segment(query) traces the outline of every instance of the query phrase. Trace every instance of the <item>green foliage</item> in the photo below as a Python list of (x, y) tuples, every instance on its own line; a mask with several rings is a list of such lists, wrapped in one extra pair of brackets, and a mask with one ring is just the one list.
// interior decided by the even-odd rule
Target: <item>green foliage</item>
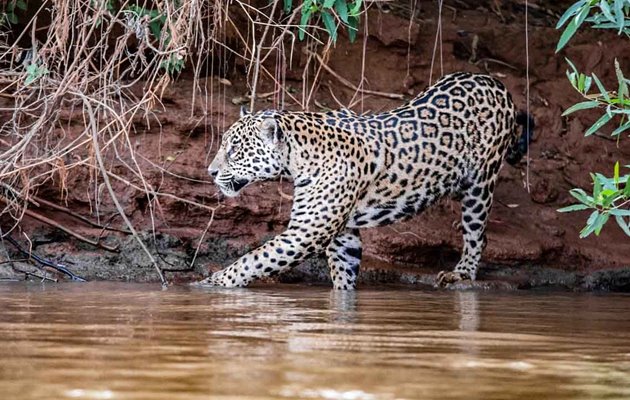
[(183, 56), (179, 54), (170, 54), (168, 58), (161, 62), (160, 67), (164, 69), (169, 75), (173, 75), (182, 71), (185, 65), (185, 61)]
[(49, 73), (48, 69), (45, 66), (32, 63), (26, 67), (26, 78), (24, 83), (25, 87), (30, 85)]
[[(612, 121), (619, 120), (618, 125), (610, 134), (620, 141), (622, 132), (630, 131), (630, 79), (626, 78), (622, 72), (619, 62), (615, 58), (615, 73), (617, 80), (616, 91), (607, 90), (595, 73), (588, 75), (579, 72), (573, 63), (567, 59), (570, 68), (567, 72), (567, 77), (574, 89), (582, 95), (585, 100), (570, 107), (562, 114), (565, 116), (581, 110), (600, 109), (605, 111), (592, 126), (584, 132), (587, 137), (597, 132)], [(583, 189), (573, 189), (569, 192), (579, 203), (560, 209), (559, 212), (570, 212), (586, 210), (593, 210), (580, 234), (582, 238), (594, 233), (599, 235), (604, 225), (612, 215), (621, 229), (630, 237), (630, 174), (620, 177), (620, 166), (618, 161), (614, 167), (613, 179), (598, 173), (591, 174), (593, 182), (593, 193), (588, 195)], [(624, 34), (630, 38), (630, 0), (581, 0), (572, 5), (561, 18), (557, 26), (558, 30), (568, 22), (555, 51), (562, 49), (584, 22), (590, 23), (594, 29), (615, 29), (620, 35)]]
[[(625, 78), (621, 70), (618, 60), (615, 60), (615, 68), (618, 84), (616, 92), (607, 90), (594, 72), (589, 76), (579, 72), (571, 61), (566, 60), (572, 69), (567, 71), (567, 76), (572, 86), (587, 100), (576, 104), (566, 110), (562, 115), (565, 116), (577, 111), (595, 108), (601, 108), (605, 109), (605, 113), (586, 131), (585, 136), (588, 136), (598, 131), (616, 116), (620, 117), (619, 127), (613, 131), (612, 136), (618, 136), (623, 132), (630, 129), (630, 98), (629, 93), (630, 79)], [(589, 93), (594, 82), (597, 89), (594, 93)]]
[(161, 40), (163, 28), (166, 21), (166, 16), (161, 14), (158, 10), (150, 9), (140, 6), (134, 4), (127, 6), (127, 10), (131, 12), (138, 20), (146, 16), (149, 18), (148, 26), (151, 33), (156, 39), (157, 41)]
[(560, 51), (574, 35), (580, 26), (585, 22), (590, 24), (593, 28), (602, 29), (616, 29), (619, 35), (624, 34), (630, 38), (630, 19), (628, 16), (630, 13), (630, 0), (580, 0), (572, 5), (563, 15), (560, 19), (556, 27), (558, 30), (566, 24), (565, 28), (557, 45), (556, 52)]
[[(346, 27), (350, 41), (354, 42), (358, 31), (359, 17), (362, 5), (362, 0), (346, 1), (348, 0), (304, 0), (302, 4), (300, 21), (298, 35), (300, 40), (304, 40), (307, 29), (311, 20), (319, 16), (325, 28), (334, 43), (337, 39), (338, 25), (340, 23)], [(284, 0), (284, 12), (289, 12), (293, 6), (293, 0)]]
[[(144, 18), (148, 19), (148, 25), (150, 33), (157, 42), (161, 42), (165, 45), (169, 44), (172, 36), (170, 32), (165, 28), (166, 18), (159, 10), (153, 9), (149, 9), (143, 6), (133, 4), (127, 6), (126, 10), (138, 21)], [(185, 57), (177, 53), (172, 53), (160, 63), (160, 67), (166, 71), (170, 76), (181, 72), (185, 66)], [(178, 7), (180, 2), (176, 0), (173, 2), (175, 7)]]
[[(591, 174), (593, 182), (593, 190), (592, 194), (587, 194), (583, 189), (572, 189), (570, 193), (579, 203), (563, 208), (557, 211), (564, 212), (568, 212), (592, 209), (593, 210), (584, 229), (580, 233), (580, 237), (585, 237), (593, 233), (599, 235), (603, 226), (608, 220), (610, 216), (614, 217), (617, 223), (628, 236), (630, 236), (630, 222), (625, 219), (630, 219), (630, 209), (627, 208), (630, 203), (630, 174), (620, 176), (620, 165), (618, 161), (614, 168), (613, 178), (608, 178), (599, 173)], [(630, 164), (625, 167), (630, 169)]]
[(27, 10), (27, 3), (23, 0), (14, 0), (7, 3), (4, 11), (0, 13), (0, 26), (7, 24), (14, 25), (18, 23), (18, 18), (16, 14), (16, 10), (20, 10), (25, 11)]

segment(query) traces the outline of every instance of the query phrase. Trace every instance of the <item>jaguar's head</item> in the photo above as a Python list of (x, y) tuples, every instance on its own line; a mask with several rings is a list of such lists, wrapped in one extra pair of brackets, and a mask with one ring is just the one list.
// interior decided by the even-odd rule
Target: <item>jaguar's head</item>
[(224, 133), (220, 147), (214, 159), (208, 168), (208, 172), (214, 179), (216, 184), (225, 195), (231, 197), (237, 196), (241, 189), (253, 182), (277, 178), (283, 172), (286, 161), (284, 135), (276, 119), (277, 112), (265, 111), (253, 114), (249, 113), (242, 107), (240, 118)]

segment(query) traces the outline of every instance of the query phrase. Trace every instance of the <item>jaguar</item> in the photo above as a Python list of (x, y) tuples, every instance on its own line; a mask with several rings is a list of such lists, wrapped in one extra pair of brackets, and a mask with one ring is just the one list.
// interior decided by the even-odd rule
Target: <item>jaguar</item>
[(299, 112), (268, 110), (250, 113), (242, 109), (240, 118), (224, 133), (220, 147), (208, 170), (221, 192), (227, 196), (235, 196), (245, 187), (255, 182), (287, 177), (293, 180), (294, 193), (290, 219), (286, 230), (225, 268), (200, 281), (201, 285), (243, 287), (257, 279), (282, 273), (297, 265), (309, 255), (325, 252), (334, 289), (355, 290), (362, 256), (360, 229), (386, 225), (412, 217), (447, 195), (461, 201), (463, 241), (461, 258), (452, 271), (440, 271), (435, 284), (445, 286), (461, 280), (475, 280), (486, 240), (485, 233), (498, 175), (504, 160), (516, 165), (524, 154), (533, 134), (534, 122), (532, 117), (517, 110), (509, 92), (499, 80), (487, 75), (471, 73), (455, 73), (446, 76), (404, 105), (387, 112), (360, 115), (348, 110), (325, 112)]

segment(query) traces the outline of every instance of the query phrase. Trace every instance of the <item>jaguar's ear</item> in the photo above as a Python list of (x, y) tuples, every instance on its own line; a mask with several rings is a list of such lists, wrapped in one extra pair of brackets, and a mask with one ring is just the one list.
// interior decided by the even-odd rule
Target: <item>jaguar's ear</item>
[(240, 109), (240, 117), (242, 118), (246, 116), (250, 115), (250, 113), (247, 108), (246, 106), (241, 106)]
[(260, 124), (261, 133), (263, 140), (276, 146), (282, 142), (284, 136), (282, 131), (277, 122), (274, 118), (265, 118)]

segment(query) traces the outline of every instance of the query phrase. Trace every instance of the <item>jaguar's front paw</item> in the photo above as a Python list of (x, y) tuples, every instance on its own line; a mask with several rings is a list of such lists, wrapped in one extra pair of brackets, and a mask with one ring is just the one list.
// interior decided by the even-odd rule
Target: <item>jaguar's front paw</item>
[(229, 268), (227, 268), (214, 273), (209, 277), (197, 282), (193, 283), (193, 285), (200, 286), (205, 286), (224, 287), (228, 288), (241, 287), (248, 286), (246, 285), (250, 282), (244, 278), (241, 274), (236, 274), (236, 272)]
[(224, 269), (213, 273), (208, 277), (200, 281), (193, 283), (193, 285), (200, 286), (211, 286), (226, 287), (233, 286), (235, 285), (230, 285), (231, 281), (229, 278), (232, 276), (228, 273), (227, 269)]
[(466, 280), (471, 280), (471, 277), (467, 274), (462, 272), (450, 271), (440, 271), (437, 276), (436, 283), (436, 287), (445, 287), (449, 284)]
[(190, 283), (192, 284), (190, 285), (197, 286), (222, 286), (219, 284), (219, 280), (215, 277), (216, 273), (213, 273), (213, 274), (206, 278), (202, 280)]

